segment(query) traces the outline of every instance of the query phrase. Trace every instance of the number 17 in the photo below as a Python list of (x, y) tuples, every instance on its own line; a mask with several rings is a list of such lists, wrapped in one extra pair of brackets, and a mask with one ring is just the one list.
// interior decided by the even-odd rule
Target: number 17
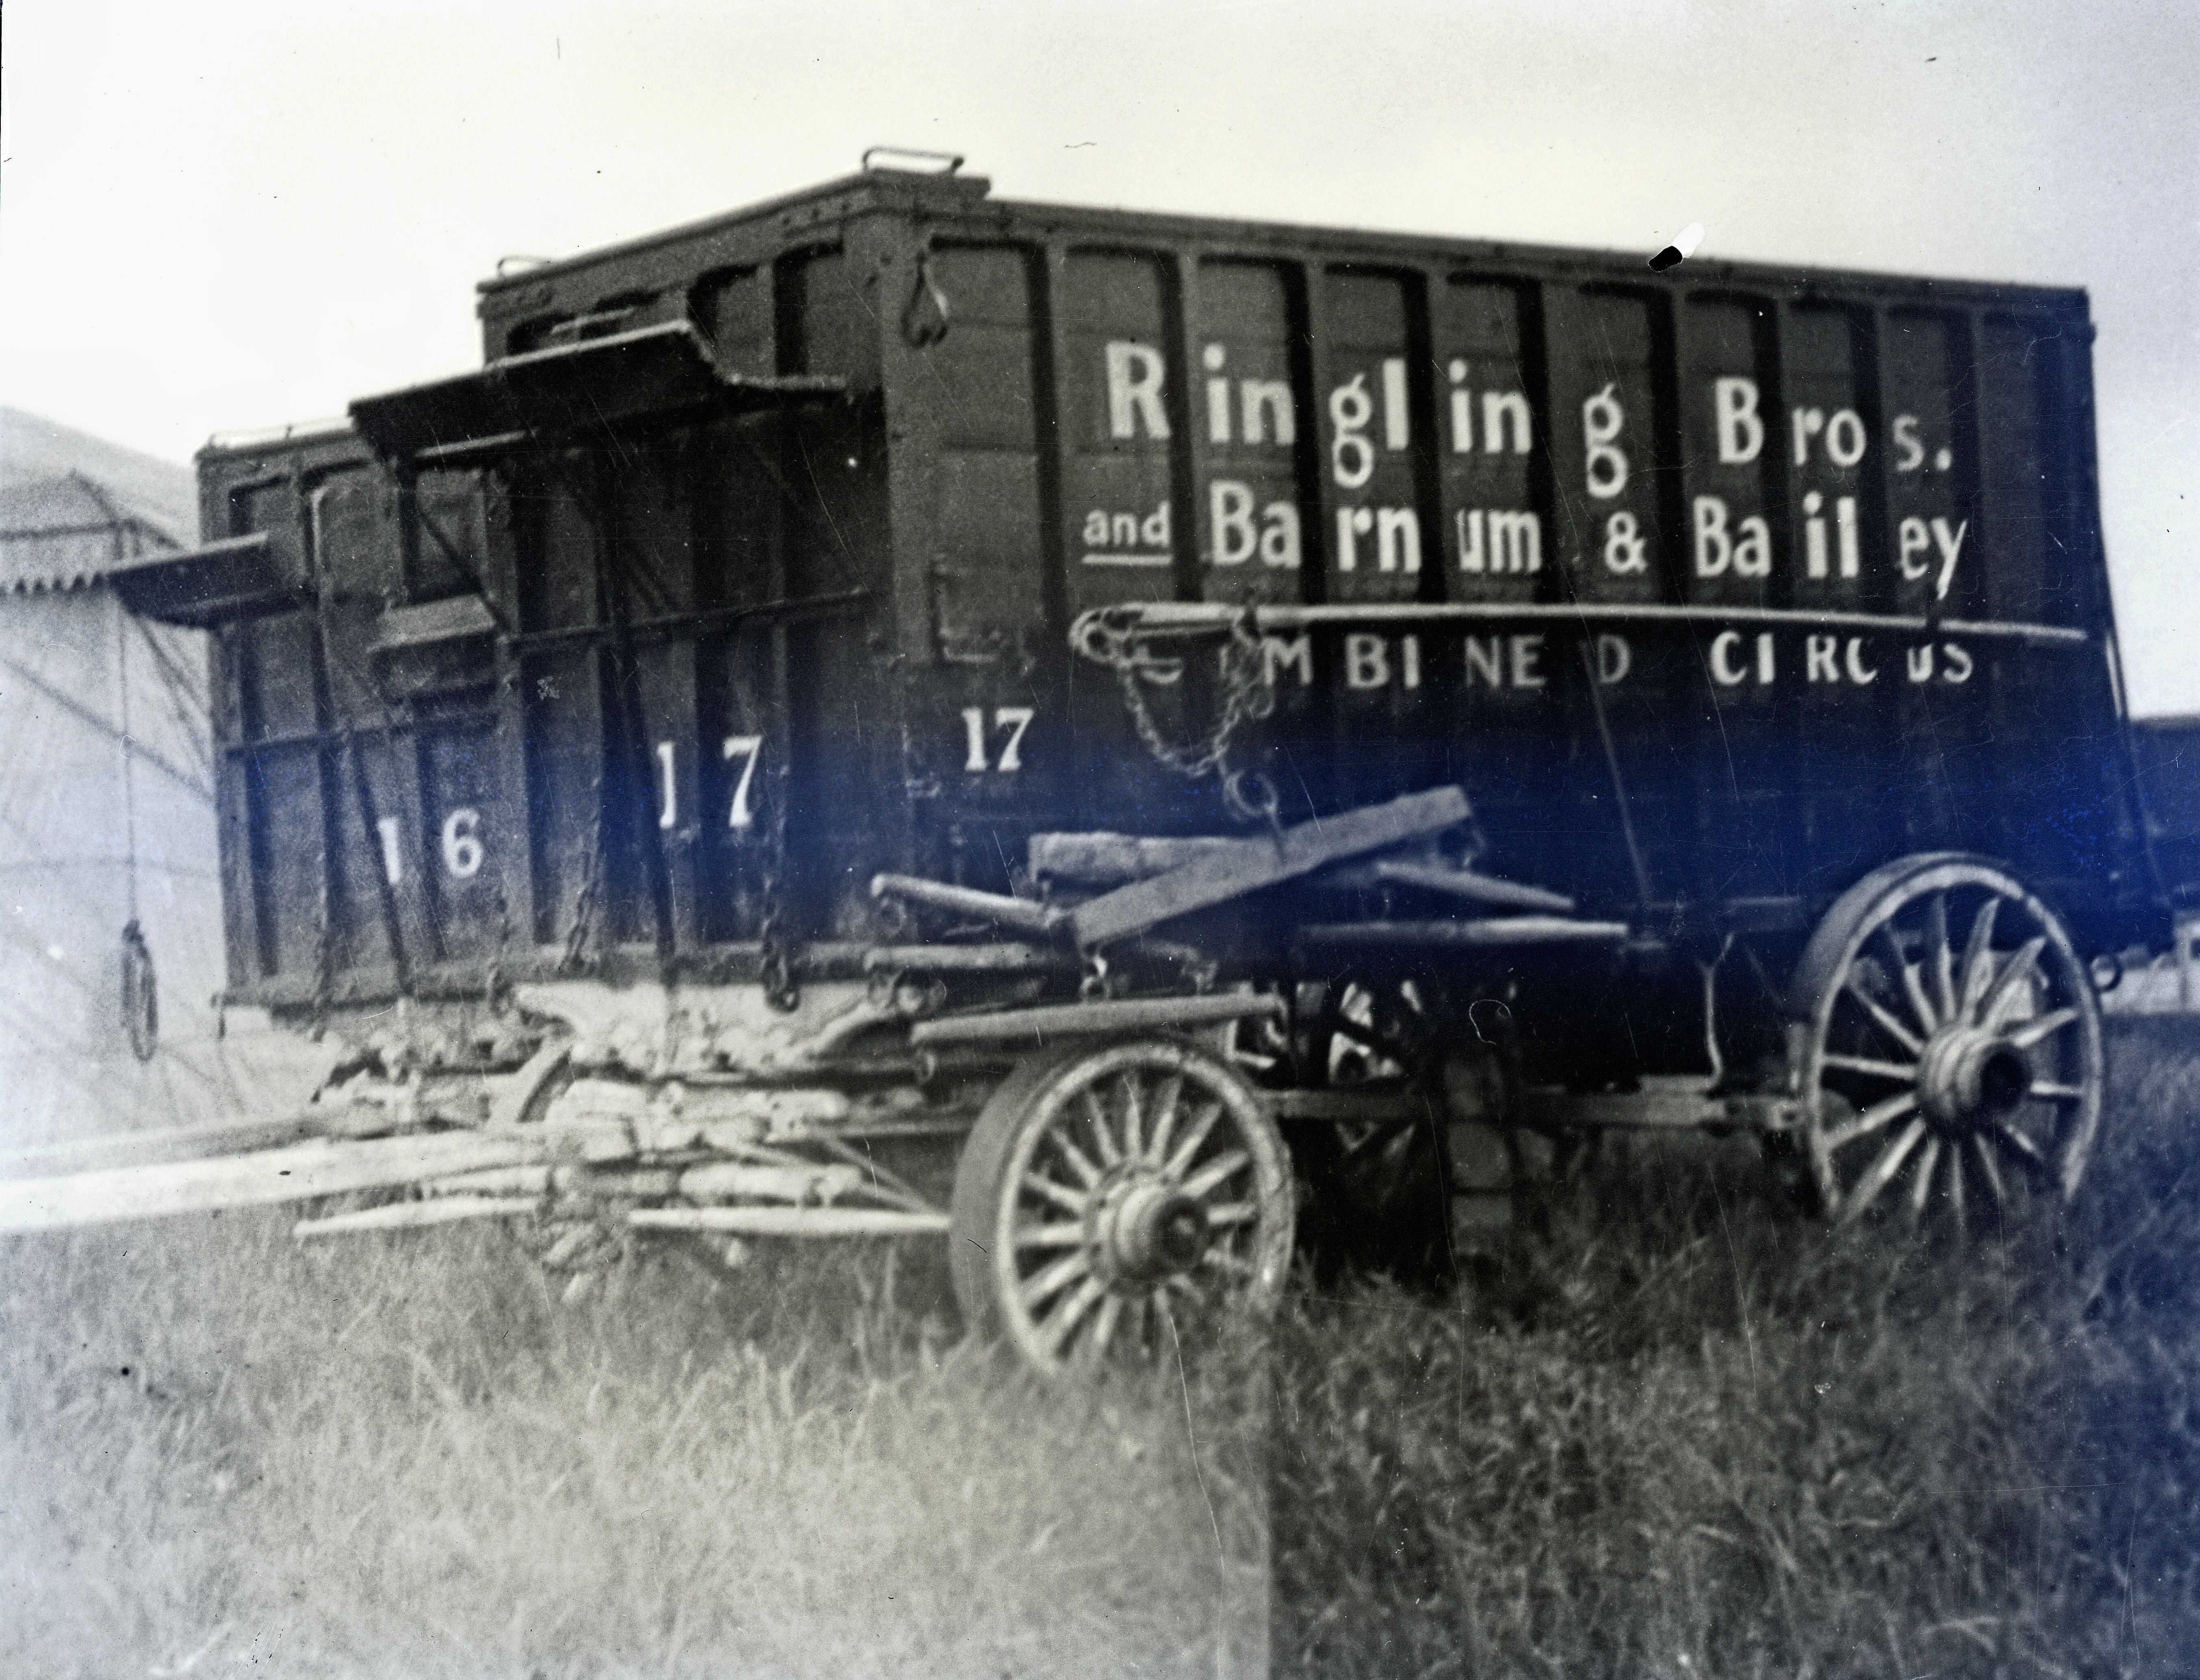
[(754, 814), (749, 804), (749, 793), (764, 739), (762, 735), (728, 736), (723, 742), (723, 757), (728, 761), (739, 757), (745, 761), (734, 790), (729, 811), (728, 827), (743, 830), (753, 825)]

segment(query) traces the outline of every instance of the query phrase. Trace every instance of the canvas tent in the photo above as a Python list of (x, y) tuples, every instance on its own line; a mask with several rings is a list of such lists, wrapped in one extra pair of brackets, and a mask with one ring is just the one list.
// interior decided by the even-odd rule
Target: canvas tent
[[(198, 633), (144, 621), (126, 612), (107, 580), (118, 566), (155, 552), (190, 546), (197, 529), (191, 471), (10, 409), (0, 409), (0, 1143), (36, 1142), (91, 1132), (191, 1123), (301, 1099), (311, 1085), (308, 1057), (264, 1031), (221, 1036), (214, 998), (225, 982), (203, 639)], [(155, 980), (158, 1034), (147, 1034), (142, 1010), (134, 1047), (124, 1009), (127, 926), (136, 923)]]

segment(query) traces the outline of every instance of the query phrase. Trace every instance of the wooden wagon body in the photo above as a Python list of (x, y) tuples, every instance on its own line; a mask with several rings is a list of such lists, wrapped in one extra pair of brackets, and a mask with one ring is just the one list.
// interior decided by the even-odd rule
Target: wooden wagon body
[[(723, 218), (483, 283), (482, 370), (354, 404), (348, 423), (213, 446), (200, 458), (205, 548), (121, 579), (139, 611), (213, 628), (231, 996), (358, 1042), (354, 1111), (513, 1135), (523, 1203), (591, 1182), (635, 1225), (728, 1232), (913, 1230), (966, 1227), (964, 1303), (1046, 1364), (1122, 1332), (1208, 1274), (1272, 1290), (1302, 1193), (1442, 1245), (1448, 1196), (1502, 1183), (1498, 1143), (1522, 1128), (1713, 1120), (1793, 1140), (1828, 1210), (1858, 1212), (1899, 1183), (1917, 1208), (2075, 1183), (2098, 1111), (2099, 1015), (2087, 959), (2167, 937), (2168, 902), (2136, 799), (2098, 525), (2083, 294), (1694, 261), (1662, 276), (1621, 256), (1001, 202), (954, 172), (871, 171)], [(877, 1167), (879, 1151), (975, 1127), (951, 1197)]]

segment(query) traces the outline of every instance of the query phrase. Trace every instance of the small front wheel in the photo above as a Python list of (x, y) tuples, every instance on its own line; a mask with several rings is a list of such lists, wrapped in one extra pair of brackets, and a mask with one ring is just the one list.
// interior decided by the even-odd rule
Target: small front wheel
[(1047, 1375), (1143, 1359), (1273, 1306), (1290, 1265), (1295, 1216), (1287, 1148), (1253, 1088), (1217, 1058), (1181, 1039), (1144, 1037), (1074, 1047), (1023, 1061), (987, 1101), (961, 1157), (951, 1206), (951, 1274), (958, 1300), (974, 1333), (1004, 1336), (1029, 1364)]

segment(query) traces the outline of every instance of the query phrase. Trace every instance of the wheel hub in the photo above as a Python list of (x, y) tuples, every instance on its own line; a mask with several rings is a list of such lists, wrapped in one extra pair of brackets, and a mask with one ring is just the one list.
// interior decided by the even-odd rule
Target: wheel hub
[(1974, 1026), (1956, 1025), (1938, 1030), (1927, 1042), (1918, 1068), (1919, 1103), (1928, 1119), (1945, 1132), (1969, 1133), (2010, 1113), (2022, 1104), (2032, 1084), (2032, 1070), (2022, 1052), (1998, 1033)]
[(1099, 1258), (1109, 1274), (1127, 1280), (1151, 1281), (1192, 1269), (1204, 1256), (1212, 1234), (1205, 1208), (1197, 1198), (1189, 1195), (1158, 1177), (1126, 1178), (1098, 1196), (1092, 1216), (1092, 1228)]

